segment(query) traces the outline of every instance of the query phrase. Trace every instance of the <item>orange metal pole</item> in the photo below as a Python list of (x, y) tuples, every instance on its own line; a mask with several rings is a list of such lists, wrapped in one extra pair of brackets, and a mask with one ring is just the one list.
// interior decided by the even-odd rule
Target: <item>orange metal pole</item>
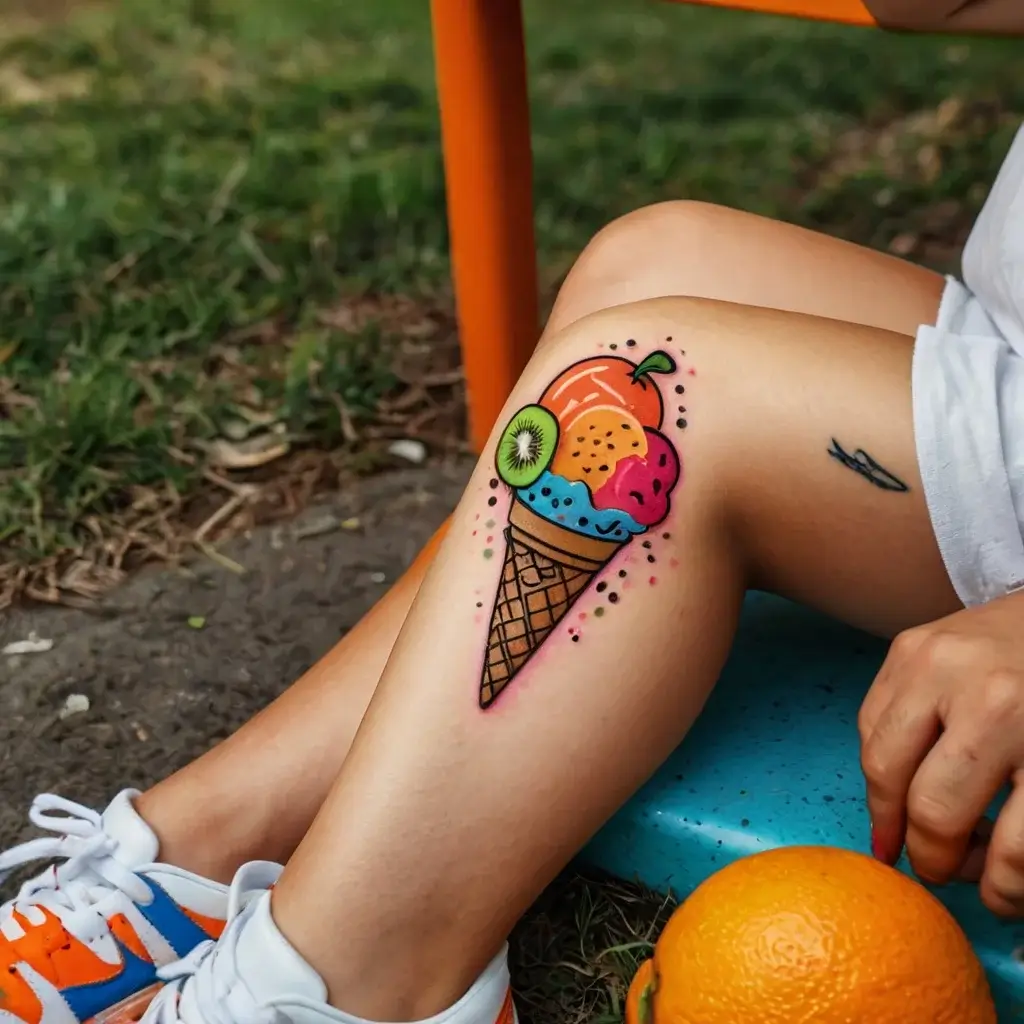
[(470, 440), (480, 452), (503, 406), (532, 352), (538, 331), (538, 305), (532, 195), (532, 163), (521, 0), (432, 0), (433, 33), (440, 108), (454, 283), (469, 407)]

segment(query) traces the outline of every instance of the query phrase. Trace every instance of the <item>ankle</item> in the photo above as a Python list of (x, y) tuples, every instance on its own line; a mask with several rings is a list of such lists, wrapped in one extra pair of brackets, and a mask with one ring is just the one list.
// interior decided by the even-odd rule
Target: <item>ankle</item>
[(228, 885), (239, 866), (255, 856), (252, 851), (259, 843), (241, 828), (229, 805), (215, 797), (196, 800), (194, 787), (180, 785), (174, 775), (134, 799), (134, 808), (156, 835), (159, 842), (159, 861)]
[(280, 932), (319, 974), (327, 987), (329, 1004), (344, 1013), (370, 1021), (414, 1022), (427, 1020), (449, 1009), (466, 993), (489, 962), (489, 956), (479, 962), (480, 944), (468, 944), (465, 929), (457, 929), (453, 921), (443, 922), (443, 926), (420, 927), (404, 921), (400, 927), (379, 922), (371, 929), (347, 928), (343, 937), (334, 929), (322, 934), (322, 915), (310, 915), (278, 887), (271, 897), (272, 917)]

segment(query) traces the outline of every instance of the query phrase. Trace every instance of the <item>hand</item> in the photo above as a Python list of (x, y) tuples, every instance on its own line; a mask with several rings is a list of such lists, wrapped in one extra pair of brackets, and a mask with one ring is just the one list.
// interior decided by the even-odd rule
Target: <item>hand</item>
[[(1018, 592), (898, 635), (860, 710), (859, 721), (863, 769), (867, 780), (873, 851), (881, 859), (894, 864), (905, 844), (913, 869), (924, 881), (941, 884), (957, 876), (980, 881), (982, 899), (991, 910), (1003, 916), (1024, 916), (1024, 592)], [(984, 819), (986, 809), (1007, 781), (1014, 787), (993, 828)]]

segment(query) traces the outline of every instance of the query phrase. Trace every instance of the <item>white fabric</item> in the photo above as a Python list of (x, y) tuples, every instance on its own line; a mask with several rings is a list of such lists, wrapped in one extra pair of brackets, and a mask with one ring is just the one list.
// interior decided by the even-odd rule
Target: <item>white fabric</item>
[[(159, 974), (167, 983), (151, 1004), (139, 1024), (371, 1024), (326, 1004), (327, 989), (321, 978), (280, 932), (271, 915), (269, 886), (275, 882), (281, 868), (268, 862), (254, 862), (239, 869), (231, 888), (229, 924), (218, 943), (205, 943), (182, 961), (162, 969)], [(509, 987), (506, 945), (468, 992), (456, 1004), (422, 1024), (495, 1024), (503, 1008)]]
[(914, 419), (918, 459), (931, 521), (951, 581), (961, 601), (970, 607), (1024, 587), (1024, 239), (1024, 130), (1018, 134), (966, 245), (963, 262), (964, 282), (948, 279), (935, 326), (922, 326), (917, 333), (913, 372)]

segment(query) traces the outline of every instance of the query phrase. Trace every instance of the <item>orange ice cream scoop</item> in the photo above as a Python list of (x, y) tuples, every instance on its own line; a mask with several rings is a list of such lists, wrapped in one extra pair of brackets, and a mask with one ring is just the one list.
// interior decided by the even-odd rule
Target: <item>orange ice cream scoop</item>
[(599, 489), (614, 472), (619, 461), (625, 457), (646, 455), (648, 444), (643, 428), (633, 415), (621, 408), (609, 406), (595, 406), (589, 408), (569, 423), (560, 436), (558, 448), (550, 471), (566, 479), (586, 483), (592, 493)]

